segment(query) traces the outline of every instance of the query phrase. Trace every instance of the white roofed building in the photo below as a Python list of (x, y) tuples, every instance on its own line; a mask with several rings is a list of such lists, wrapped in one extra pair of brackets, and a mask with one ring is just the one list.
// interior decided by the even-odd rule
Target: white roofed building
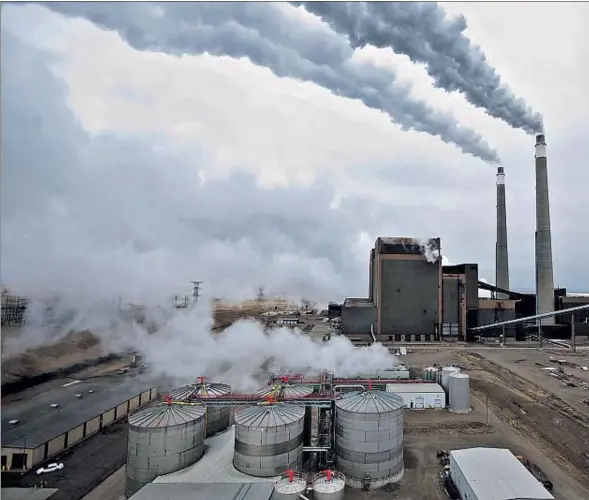
[(469, 449), (455, 450), (451, 451), (449, 463), (451, 477), (463, 500), (554, 500), (554, 498), (543, 486), (508, 449), (478, 447)]

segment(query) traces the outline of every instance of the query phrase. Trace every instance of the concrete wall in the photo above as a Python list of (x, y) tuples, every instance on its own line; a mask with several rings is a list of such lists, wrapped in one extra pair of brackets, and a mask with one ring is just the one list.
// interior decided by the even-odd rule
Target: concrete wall
[(139, 404), (139, 396), (136, 396), (130, 400), (130, 411), (135, 409), (138, 408)]
[(376, 309), (373, 305), (351, 306), (346, 306), (345, 303), (342, 307), (342, 316), (341, 329), (343, 334), (363, 334), (370, 333), (370, 326), (375, 324), (376, 318)]
[(102, 426), (105, 427), (109, 425), (114, 421), (115, 415), (115, 409), (113, 408), (103, 413), (102, 418)]
[(378, 256), (380, 272), (379, 294), (380, 298), (377, 313), (377, 333), (386, 335), (397, 334), (434, 334), (439, 326), (441, 318), (441, 263), (429, 263), (422, 255), (404, 254), (387, 254)]
[(369, 290), (368, 299), (373, 302), (374, 286), (374, 264), (375, 252), (374, 248), (373, 248), (370, 253), (369, 262)]
[(128, 413), (128, 402), (126, 402), (116, 407), (116, 418), (118, 419), (124, 416)]
[(65, 447), (65, 438), (66, 434), (65, 433), (49, 441), (48, 446), (48, 456), (52, 456), (62, 451)]
[(82, 424), (68, 431), (68, 446), (70, 446), (82, 440), (84, 437), (83, 435), (84, 425)]
[(140, 405), (142, 405), (148, 403), (150, 400), (150, 390), (146, 391), (140, 395)]
[(88, 437), (93, 434), (100, 430), (100, 416), (98, 416), (86, 422), (86, 437)]

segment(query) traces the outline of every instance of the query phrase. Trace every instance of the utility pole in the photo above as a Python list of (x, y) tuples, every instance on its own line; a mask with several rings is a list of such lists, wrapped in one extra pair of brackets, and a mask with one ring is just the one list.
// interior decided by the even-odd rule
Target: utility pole
[(193, 284), (193, 295), (194, 303), (197, 303), (200, 295), (200, 286), (203, 282), (202, 280), (200, 281), (194, 281), (194, 280), (190, 282)]

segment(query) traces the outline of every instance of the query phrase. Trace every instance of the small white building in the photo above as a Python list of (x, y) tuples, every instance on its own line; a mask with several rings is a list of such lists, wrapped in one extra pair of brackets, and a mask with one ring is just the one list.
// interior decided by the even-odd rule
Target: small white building
[(386, 391), (397, 394), (403, 398), (405, 408), (418, 409), (432, 409), (434, 408), (441, 409), (445, 407), (445, 393), (442, 387), (436, 383), (402, 383), (398, 384), (386, 384)]
[(511, 500), (515, 499), (538, 500), (554, 500), (554, 498), (543, 486), (508, 449), (478, 447), (474, 448), (451, 451), (449, 459), (450, 475), (463, 500)]

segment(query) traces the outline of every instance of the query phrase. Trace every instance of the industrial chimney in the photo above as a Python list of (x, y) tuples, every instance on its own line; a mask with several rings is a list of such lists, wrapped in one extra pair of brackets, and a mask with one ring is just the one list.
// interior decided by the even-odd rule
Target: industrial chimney
[[(496, 250), (496, 267), (495, 286), (509, 291), (508, 251), (507, 242), (506, 200), (505, 185), (505, 176), (503, 167), (498, 167), (496, 180), (497, 190), (497, 227)], [(509, 297), (505, 294), (498, 293), (496, 298), (505, 299)]]
[[(536, 309), (538, 314), (554, 311), (554, 286), (550, 218), (546, 149), (545, 134), (536, 135), (535, 154), (536, 188), (536, 223), (535, 246), (536, 278)], [(554, 324), (554, 317), (541, 320), (543, 325)]]

